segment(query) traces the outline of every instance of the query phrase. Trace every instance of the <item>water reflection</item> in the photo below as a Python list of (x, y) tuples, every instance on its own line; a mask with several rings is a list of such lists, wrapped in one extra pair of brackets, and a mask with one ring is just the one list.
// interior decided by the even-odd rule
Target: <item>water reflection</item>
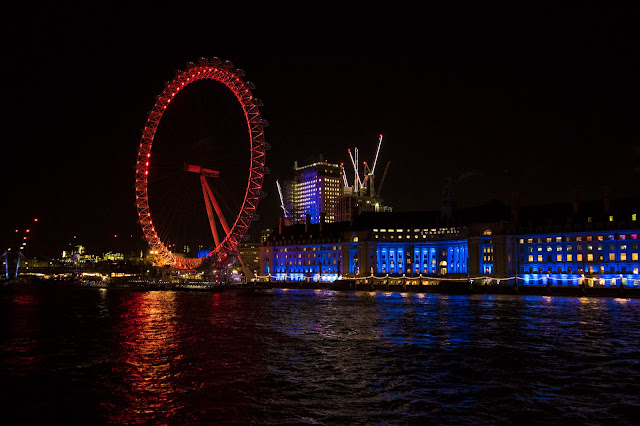
[(172, 379), (171, 362), (178, 356), (175, 331), (175, 292), (137, 292), (131, 294), (120, 306), (122, 311), (115, 320), (113, 334), (116, 338), (116, 350), (117, 358), (114, 363), (114, 373), (120, 377), (123, 382), (114, 381), (113, 394), (118, 396), (117, 402), (110, 407), (110, 423), (130, 423), (141, 419), (156, 420), (163, 416), (167, 416), (177, 408), (175, 394), (175, 389)]
[(290, 289), (286, 291), (226, 292), (219, 294), (82, 290), (59, 294), (4, 295), (2, 310), (2, 379), (11, 392), (5, 399), (11, 408), (7, 423), (42, 423), (43, 413), (53, 422), (68, 420), (71, 412), (78, 423), (268, 424), (437, 423), (452, 424), (557, 423), (582, 424), (635, 423), (640, 406), (635, 396), (640, 390), (637, 341), (640, 336), (640, 300), (487, 295), (443, 296), (432, 294), (345, 292)]

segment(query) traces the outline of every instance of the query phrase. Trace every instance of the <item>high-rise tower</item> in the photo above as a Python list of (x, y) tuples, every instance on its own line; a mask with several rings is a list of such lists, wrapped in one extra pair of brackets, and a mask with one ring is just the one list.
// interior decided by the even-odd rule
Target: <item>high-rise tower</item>
[(296, 162), (294, 166), (295, 176), (293, 184), (294, 205), (293, 218), (296, 223), (303, 223), (307, 214), (311, 215), (311, 223), (320, 223), (320, 214), (324, 213), (326, 222), (336, 222), (336, 204), (337, 198), (343, 194), (342, 167), (337, 164), (333, 164), (326, 162), (318, 162), (306, 166), (298, 167)]

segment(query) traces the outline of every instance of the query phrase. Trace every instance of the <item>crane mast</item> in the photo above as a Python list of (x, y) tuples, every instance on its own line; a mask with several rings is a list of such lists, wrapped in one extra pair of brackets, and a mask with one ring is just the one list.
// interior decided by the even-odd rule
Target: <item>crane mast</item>
[[(375, 173), (383, 139), (383, 135), (380, 133), (373, 164), (371, 167), (366, 161), (363, 162), (364, 172), (363, 180), (359, 174), (359, 152), (356, 146), (352, 154), (351, 149), (348, 149), (349, 156), (354, 170), (354, 194), (365, 196), (374, 197), (376, 196), (374, 183)], [(343, 178), (345, 187), (349, 186), (345, 170), (343, 169)], [(388, 163), (380, 183), (380, 190), (387, 170), (389, 164)]]
[(281, 187), (278, 180), (276, 180), (276, 183), (280, 199), (281, 203), (280, 207), (282, 208), (285, 219), (288, 219), (290, 216), (290, 212), (286, 209), (284, 201), (282, 192)]

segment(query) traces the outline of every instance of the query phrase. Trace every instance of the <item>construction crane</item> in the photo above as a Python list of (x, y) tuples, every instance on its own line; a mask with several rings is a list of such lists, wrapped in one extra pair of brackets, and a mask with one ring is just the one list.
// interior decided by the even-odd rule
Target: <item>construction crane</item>
[(349, 187), (348, 181), (345, 168), (344, 167), (344, 163), (341, 163), (340, 166), (342, 170), (342, 172), (344, 184), (345, 187)]
[[(374, 183), (375, 171), (384, 135), (380, 134), (373, 166), (370, 168), (366, 161), (363, 162), (364, 170), (364, 180), (360, 179), (358, 164), (358, 148), (356, 147), (353, 155), (350, 149), (348, 150), (351, 161), (354, 168), (354, 193), (360, 193), (364, 196), (364, 191), (367, 191), (369, 196), (373, 197), (375, 196)], [(345, 186), (347, 186), (346, 175), (344, 176), (345, 182)]]
[(354, 151), (355, 153), (355, 158), (350, 149), (348, 149), (348, 151), (352, 164), (354, 168), (354, 193), (358, 192), (362, 186), (362, 182), (359, 175), (358, 164), (358, 148), (356, 147)]
[(280, 207), (281, 207), (283, 211), (284, 217), (286, 219), (290, 218), (290, 212), (286, 209), (282, 192), (281, 187), (278, 180), (276, 180), (276, 183), (281, 203)]

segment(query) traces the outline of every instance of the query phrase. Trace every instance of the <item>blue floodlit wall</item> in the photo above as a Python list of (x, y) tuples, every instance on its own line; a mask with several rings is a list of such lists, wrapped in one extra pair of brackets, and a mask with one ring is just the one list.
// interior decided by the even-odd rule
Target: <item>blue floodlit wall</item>
[(311, 223), (318, 223), (322, 207), (321, 187), (319, 175), (316, 167), (310, 167), (299, 171), (296, 183), (297, 187), (295, 192), (296, 204), (296, 222), (303, 222), (308, 213), (311, 217)]
[[(392, 275), (413, 274), (433, 275), (455, 274), (467, 273), (468, 257), (467, 240), (458, 240), (454, 241), (448, 241), (417, 243), (412, 244), (406, 243), (379, 243), (377, 247), (377, 263), (374, 269), (376, 274), (388, 274)], [(446, 272), (442, 269), (446, 267)]]
[(612, 286), (626, 285), (638, 287), (640, 277), (639, 272), (640, 266), (638, 244), (638, 230), (622, 230), (618, 231), (601, 231), (555, 234), (538, 234), (522, 235), (518, 237), (519, 276), (521, 285), (540, 285), (577, 286), (583, 284), (589, 285)]
[(333, 243), (335, 244), (323, 244), (299, 246), (282, 246), (274, 247), (274, 256), (273, 271), (269, 271), (273, 279), (277, 281), (297, 281), (332, 282), (338, 279), (342, 276), (342, 245)]
[[(471, 279), (480, 276), (502, 279), (517, 280), (518, 285), (589, 286), (640, 286), (639, 229), (632, 229), (520, 234), (513, 237), (501, 235), (484, 235), (472, 239), (456, 237), (457, 232), (445, 239), (420, 241), (417, 237), (409, 239), (405, 232), (395, 232), (395, 240), (389, 231), (379, 233), (374, 228), (369, 239), (362, 239), (367, 234), (361, 234), (359, 240), (353, 232), (347, 240), (329, 244), (325, 241), (303, 245), (273, 246), (273, 262), (266, 261), (266, 272), (279, 281), (320, 281), (331, 282), (345, 275), (366, 276), (370, 275), (415, 276), (419, 275), (442, 276), (460, 274), (469, 275)], [(470, 259), (470, 247), (475, 258)]]

